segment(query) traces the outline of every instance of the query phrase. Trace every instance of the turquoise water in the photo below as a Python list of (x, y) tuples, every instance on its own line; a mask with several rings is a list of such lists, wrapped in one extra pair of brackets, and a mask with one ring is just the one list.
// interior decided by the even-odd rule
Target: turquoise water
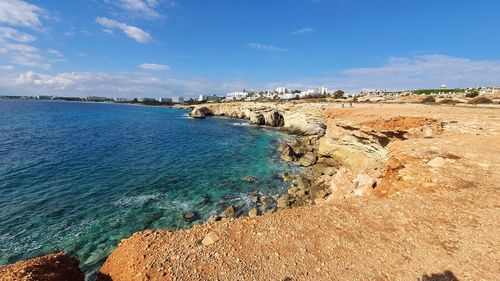
[[(89, 274), (95, 272), (121, 239), (137, 231), (151, 228), (176, 229), (190, 227), (181, 217), (185, 212), (198, 211), (201, 218), (193, 223), (201, 223), (211, 215), (220, 212), (230, 203), (248, 207), (248, 193), (255, 190), (265, 194), (282, 193), (286, 187), (280, 179), (280, 173), (294, 168), (279, 160), (277, 150), (279, 134), (230, 119), (214, 118), (195, 120), (186, 117), (186, 111), (165, 108), (107, 104), (38, 101), (0, 100), (0, 265), (63, 249), (80, 260), (82, 269)], [(248, 183), (240, 179), (246, 176), (256, 176), (256, 182)]]

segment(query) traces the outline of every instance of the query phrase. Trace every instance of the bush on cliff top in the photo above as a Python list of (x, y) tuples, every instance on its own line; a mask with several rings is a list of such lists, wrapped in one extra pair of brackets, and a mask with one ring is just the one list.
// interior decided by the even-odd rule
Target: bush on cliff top
[(444, 99), (439, 102), (442, 104), (451, 104), (453, 105), (459, 101), (456, 101), (452, 99)]
[(477, 97), (469, 101), (470, 104), (490, 104), (494, 102), (490, 99), (485, 97)]
[(475, 90), (473, 90), (471, 91), (465, 94), (467, 95), (464, 95), (468, 98), (473, 98), (478, 96), (479, 95), (479, 91)]
[(428, 96), (424, 98), (421, 102), (422, 103), (435, 103), (436, 101), (434, 97), (432, 96)]

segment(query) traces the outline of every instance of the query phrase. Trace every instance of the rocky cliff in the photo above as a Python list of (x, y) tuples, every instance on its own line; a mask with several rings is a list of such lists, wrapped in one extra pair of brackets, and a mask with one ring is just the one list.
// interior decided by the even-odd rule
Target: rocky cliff
[(408, 105), (357, 105), (353, 108), (340, 108), (335, 104), (233, 104), (206, 106), (213, 115), (252, 119), (252, 123), (261, 124), (266, 112), (278, 112), (283, 118), (283, 130), (297, 134), (296, 139), (280, 147), (283, 158), (300, 163), (309, 171), (291, 180), (290, 193), (279, 199), (278, 205), (302, 206), (295, 208), (281, 208), (279, 212), (251, 218), (227, 219), (217, 222), (211, 222), (182, 231), (143, 231), (123, 240), (101, 269), (101, 278), (116, 280), (321, 280), (495, 280), (500, 274), (498, 269), (500, 236), (499, 188), (500, 148), (497, 143), (500, 131), (500, 114), (497, 108), (458, 108), (442, 106)]
[(18, 262), (14, 264), (0, 268), (0, 280), (5, 281), (19, 281), (23, 280), (30, 281), (34, 280), (41, 281), (84, 281), (84, 274), (79, 268), (79, 261), (62, 252), (58, 253), (52, 254), (28, 260)]

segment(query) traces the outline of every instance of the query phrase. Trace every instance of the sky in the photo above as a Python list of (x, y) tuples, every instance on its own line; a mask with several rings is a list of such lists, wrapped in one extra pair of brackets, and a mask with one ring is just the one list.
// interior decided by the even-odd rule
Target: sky
[(151, 97), (196, 96), (204, 93), (221, 95), (232, 91), (273, 89), (282, 86), (303, 90), (323, 86), (332, 90), (341, 89), (347, 92), (378, 89), (397, 90), (438, 87), (443, 84), (454, 87), (500, 86), (500, 1), (494, 0), (133, 0), (0, 0), (0, 95), (33, 95), (46, 94), (63, 96)]

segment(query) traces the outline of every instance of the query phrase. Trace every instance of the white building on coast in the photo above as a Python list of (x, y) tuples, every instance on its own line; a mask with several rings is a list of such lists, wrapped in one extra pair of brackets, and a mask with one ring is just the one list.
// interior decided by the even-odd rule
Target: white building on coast
[(226, 95), (226, 100), (237, 100), (246, 99), (244, 98), (248, 97), (248, 93), (246, 92), (231, 92)]

